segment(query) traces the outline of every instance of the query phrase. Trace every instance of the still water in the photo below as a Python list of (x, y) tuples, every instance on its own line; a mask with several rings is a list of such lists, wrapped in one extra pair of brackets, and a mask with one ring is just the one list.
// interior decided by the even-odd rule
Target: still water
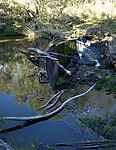
[[(43, 51), (48, 45), (48, 40), (44, 39), (33, 40), (21, 39), (9, 39), (5, 40), (1, 39), (0, 42), (0, 117), (7, 116), (28, 116), (37, 115), (40, 113), (38, 109), (41, 105), (45, 104), (50, 97), (55, 93), (52, 89), (49, 84), (39, 84), (38, 69), (26, 59), (23, 55), (18, 52), (18, 50), (24, 50), (29, 47), (36, 47)], [(72, 142), (84, 140), (81, 134), (77, 136), (72, 127), (75, 123), (75, 118), (77, 118), (86, 115), (99, 115), (105, 113), (109, 111), (116, 111), (116, 101), (114, 98), (113, 94), (107, 96), (105, 91), (96, 91), (94, 90), (85, 96), (73, 102), (68, 106), (61, 112), (50, 120), (44, 121), (22, 129), (8, 133), (1, 134), (0, 137), (7, 141), (9, 138), (14, 139), (17, 141), (21, 138), (21, 139), (26, 146), (31, 139), (40, 143), (42, 142), (48, 144), (52, 144), (62, 142)], [(63, 100), (75, 95), (81, 93), (87, 89), (88, 87), (76, 85), (69, 88), (62, 98)], [(9, 121), (5, 122), (0, 122), (0, 128), (5, 128), (14, 126), (19, 124), (19, 122), (13, 121)], [(80, 131), (80, 124), (77, 123)]]

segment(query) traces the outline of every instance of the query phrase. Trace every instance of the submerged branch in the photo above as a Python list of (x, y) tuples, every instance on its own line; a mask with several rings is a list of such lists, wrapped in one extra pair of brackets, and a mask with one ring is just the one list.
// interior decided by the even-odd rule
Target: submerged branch
[(94, 84), (94, 85), (90, 87), (87, 91), (81, 94), (75, 96), (68, 99), (59, 106), (58, 108), (51, 112), (47, 114), (34, 116), (24, 117), (1, 117), (0, 120), (4, 120), (2, 119), (6, 120), (10, 120), (21, 121), (25, 121), (38, 120), (38, 122), (42, 121), (47, 120), (52, 117), (59, 113), (63, 108), (64, 110), (65, 105), (69, 103), (71, 101), (78, 98), (83, 96), (89, 92), (94, 88), (96, 84)]
[(59, 92), (55, 94), (52, 98), (49, 99), (47, 103), (40, 107), (38, 108), (41, 109), (49, 105), (61, 92), (60, 90)]
[(55, 98), (54, 102), (45, 108), (46, 110), (51, 108), (56, 105), (59, 99), (63, 93), (65, 91), (62, 90), (59, 95)]

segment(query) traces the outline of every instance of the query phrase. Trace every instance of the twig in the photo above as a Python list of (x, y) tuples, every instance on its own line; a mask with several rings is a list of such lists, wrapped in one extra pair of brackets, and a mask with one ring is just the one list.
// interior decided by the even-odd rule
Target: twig
[(82, 148), (80, 149), (92, 149), (101, 148), (116, 147), (116, 141), (113, 141), (105, 140), (103, 141), (86, 141), (80, 142), (66, 143), (57, 143), (56, 146), (62, 146), (60, 147), (64, 146), (62, 147), (66, 146), (70, 146), (75, 147), (75, 148), (79, 146), (80, 147)]
[(37, 48), (29, 48), (27, 49), (31, 52), (35, 52), (40, 55), (44, 55), (47, 56), (49, 54), (46, 52), (42, 51)]
[[(55, 64), (56, 63), (57, 66), (59, 66), (61, 69), (63, 69), (68, 75), (71, 75), (71, 71), (67, 70), (65, 67), (59, 63), (58, 59), (50, 56), (49, 53), (46, 52), (44, 52), (40, 50), (38, 48), (28, 48), (28, 50), (30, 50), (31, 52), (36, 52), (38, 55), (41, 55), (41, 56), (38, 56), (36, 55), (37, 58), (47, 58), (53, 60)], [(25, 54), (25, 53), (24, 53)], [(42, 56), (43, 55), (43, 56)], [(33, 57), (34, 57), (34, 56)]]

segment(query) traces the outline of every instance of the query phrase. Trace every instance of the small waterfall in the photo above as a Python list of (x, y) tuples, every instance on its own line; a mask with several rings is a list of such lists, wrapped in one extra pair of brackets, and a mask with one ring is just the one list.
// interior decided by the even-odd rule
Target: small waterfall
[(80, 59), (82, 59), (82, 55), (84, 51), (85, 47), (84, 43), (81, 41), (76, 40), (76, 46)]
[(4, 65), (2, 64), (0, 64), (0, 71), (3, 69)]
[(100, 64), (98, 60), (97, 59), (93, 60), (96, 62), (96, 68), (101, 66), (100, 65)]
[(95, 53), (90, 49), (86, 47), (84, 43), (82, 41), (76, 40), (76, 46), (78, 54), (79, 54), (80, 60), (81, 61), (83, 62), (84, 60), (83, 56), (84, 58), (85, 56), (86, 60), (85, 64), (88, 63), (89, 60), (89, 63), (94, 62), (97, 64), (94, 66), (99, 67), (100, 67), (100, 64)]

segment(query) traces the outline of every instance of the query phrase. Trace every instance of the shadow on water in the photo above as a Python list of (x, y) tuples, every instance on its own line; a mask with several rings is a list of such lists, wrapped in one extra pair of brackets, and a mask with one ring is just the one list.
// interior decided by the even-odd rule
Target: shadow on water
[[(39, 84), (38, 70), (35, 66), (25, 59), (25, 57), (18, 53), (18, 50), (23, 50), (29, 47), (36, 47), (40, 49), (40, 50), (44, 50), (47, 46), (49, 41), (44, 39), (40, 39), (36, 41), (31, 41), (24, 39), (25, 40), (11, 41), (1, 41), (0, 44), (0, 117), (7, 116), (28, 116), (37, 115), (41, 112), (37, 111), (39, 107), (47, 102), (47, 100), (55, 93), (52, 89), (49, 84)], [(30, 127), (10, 133), (5, 133), (0, 136), (0, 138), (5, 138), (7, 139), (11, 137), (17, 139), (20, 137), (22, 137), (24, 143), (28, 143), (27, 142), (31, 136), (35, 139), (38, 139), (39, 142), (43, 142), (51, 144), (61, 142), (70, 142), (86, 140), (80, 137), (83, 135), (77, 137), (72, 127), (75, 123), (75, 122), (70, 115), (78, 118), (82, 115), (90, 114), (95, 115), (99, 112), (100, 114), (106, 111), (114, 110), (115, 102), (112, 95), (107, 96), (103, 91), (93, 91), (88, 95), (87, 95), (82, 98), (77, 102), (73, 102), (64, 109), (59, 115), (55, 116), (52, 120), (48, 120), (44, 122), (37, 123), (37, 120), (31, 122), (31, 124), (38, 123)], [(61, 100), (63, 100), (87, 90), (87, 87), (81, 86), (74, 86), (69, 89), (64, 95)], [(0, 128), (11, 128), (15, 126), (21, 127), (18, 122), (4, 121), (6, 122), (0, 122)], [(25, 125), (22, 126), (26, 126), (30, 125), (30, 122), (20, 122)], [(70, 122), (74, 123), (69, 126)], [(78, 130), (81, 128), (80, 126)]]

